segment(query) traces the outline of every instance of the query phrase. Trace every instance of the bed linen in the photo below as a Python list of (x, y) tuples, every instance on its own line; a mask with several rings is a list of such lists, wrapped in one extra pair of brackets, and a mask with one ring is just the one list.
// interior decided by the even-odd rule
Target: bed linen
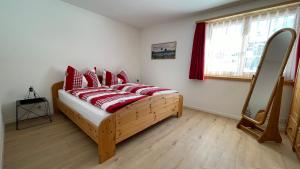
[(75, 111), (79, 113), (86, 119), (93, 123), (94, 125), (99, 126), (100, 122), (107, 117), (110, 113), (107, 112), (94, 106), (87, 102), (82, 100), (77, 97), (74, 96), (62, 89), (61, 88), (58, 92), (58, 94), (59, 100), (69, 107), (70, 107)]
[(144, 98), (148, 96), (144, 95), (140, 95), (133, 93), (122, 91), (104, 87), (99, 87), (97, 88), (87, 88), (75, 89), (67, 91), (69, 93), (74, 96), (91, 104), (107, 112), (112, 113), (113, 113), (118, 110), (127, 105)]
[(149, 96), (163, 94), (178, 93), (176, 92), (178, 91), (165, 88), (155, 87), (157, 86), (152, 86), (136, 83), (128, 83), (124, 84), (119, 84), (111, 85), (110, 88), (112, 89), (121, 90), (119, 91), (129, 92), (141, 95), (145, 95)]

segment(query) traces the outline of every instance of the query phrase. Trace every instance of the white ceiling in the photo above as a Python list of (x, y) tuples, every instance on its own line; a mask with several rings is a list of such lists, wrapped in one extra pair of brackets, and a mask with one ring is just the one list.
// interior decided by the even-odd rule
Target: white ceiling
[(139, 28), (143, 28), (152, 25), (161, 23), (165, 21), (180, 18), (186, 16), (212, 8), (218, 7), (238, 1), (239, 0), (62, 0), (76, 6), (86, 9), (91, 11), (111, 18), (120, 21), (124, 22), (128, 24)]

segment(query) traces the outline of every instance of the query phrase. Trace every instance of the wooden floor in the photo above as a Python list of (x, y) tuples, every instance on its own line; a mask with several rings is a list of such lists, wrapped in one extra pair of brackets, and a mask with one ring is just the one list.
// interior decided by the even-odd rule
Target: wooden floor
[(174, 169), (282, 169), (300, 169), (300, 163), (293, 152), (285, 136), (282, 144), (270, 143), (260, 144), (250, 136), (235, 128), (238, 121), (188, 109), (184, 109), (183, 116), (178, 119), (174, 117), (170, 118), (123, 142), (118, 145), (116, 155), (111, 159), (100, 165), (98, 161), (97, 145), (70, 121), (64, 116), (56, 116), (53, 123), (18, 131), (15, 130), (13, 124), (6, 127), (4, 165), (5, 169), (55, 169), (59, 168), (82, 169)]

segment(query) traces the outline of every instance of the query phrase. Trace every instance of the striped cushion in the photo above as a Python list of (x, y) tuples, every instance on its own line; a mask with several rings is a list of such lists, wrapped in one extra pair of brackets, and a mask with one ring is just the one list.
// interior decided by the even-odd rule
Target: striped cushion
[(128, 83), (129, 83), (129, 80), (127, 75), (125, 71), (122, 71), (116, 76), (121, 79), (123, 84)]

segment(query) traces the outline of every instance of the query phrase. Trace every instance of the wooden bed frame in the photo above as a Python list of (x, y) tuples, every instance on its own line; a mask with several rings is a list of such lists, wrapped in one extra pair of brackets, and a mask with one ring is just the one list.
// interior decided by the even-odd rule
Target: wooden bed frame
[(179, 117), (182, 115), (183, 101), (183, 97), (178, 93), (166, 94), (146, 97), (146, 98), (139, 100), (122, 108), (108, 116), (101, 122), (99, 126), (94, 125), (93, 123), (83, 117), (80, 113), (75, 111), (70, 107), (69, 107), (59, 100), (58, 95), (58, 90), (63, 88), (63, 81), (53, 84), (52, 89), (52, 93), (54, 113), (58, 113), (62, 112), (86, 133), (90, 137), (98, 144), (99, 163), (103, 162), (115, 155), (116, 144), (143, 130), (164, 119), (173, 115)]

